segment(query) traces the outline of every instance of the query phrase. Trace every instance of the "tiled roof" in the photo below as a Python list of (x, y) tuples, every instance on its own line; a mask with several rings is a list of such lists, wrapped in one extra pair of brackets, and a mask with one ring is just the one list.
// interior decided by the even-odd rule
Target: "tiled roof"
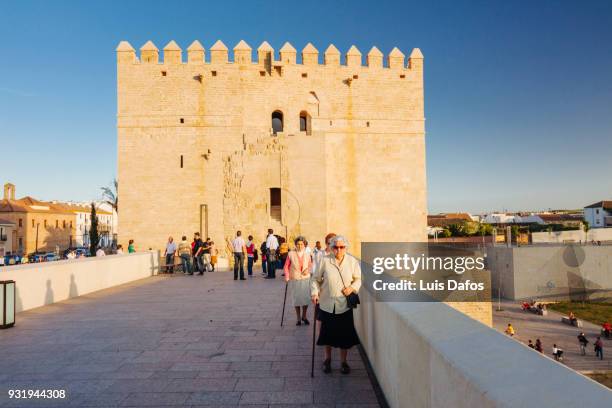
[[(35, 213), (68, 214), (74, 214), (78, 212), (85, 212), (89, 213), (92, 207), (85, 205), (47, 202), (38, 200), (28, 196), (15, 200), (10, 200), (4, 199), (0, 200), (0, 213), (16, 212)], [(97, 208), (97, 215), (111, 215), (111, 212), (110, 212)]]
[(602, 208), (606, 210), (612, 210), (612, 201), (610, 200), (605, 200), (590, 205), (583, 208)]

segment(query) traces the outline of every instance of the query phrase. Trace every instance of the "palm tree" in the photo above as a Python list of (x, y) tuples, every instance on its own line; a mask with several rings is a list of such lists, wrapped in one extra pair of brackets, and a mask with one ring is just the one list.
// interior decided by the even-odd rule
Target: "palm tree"
[(109, 204), (117, 213), (118, 211), (118, 182), (116, 178), (114, 178), (112, 187), (102, 187), (101, 189), (103, 193), (102, 194), (105, 203)]

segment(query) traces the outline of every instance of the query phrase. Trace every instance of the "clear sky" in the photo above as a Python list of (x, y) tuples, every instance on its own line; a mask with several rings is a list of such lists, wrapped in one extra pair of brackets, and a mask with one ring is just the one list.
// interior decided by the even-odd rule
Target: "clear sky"
[(196, 38), (207, 48), (220, 38), (231, 48), (242, 38), (255, 48), (265, 39), (277, 50), (288, 40), (299, 50), (309, 41), (322, 51), (332, 42), (344, 53), (353, 43), (365, 54), (374, 44), (386, 54), (396, 45), (407, 55), (416, 46), (425, 54), (425, 84), (428, 191), (430, 212), (578, 208), (612, 196), (612, 1), (376, 1), (119, 1), (0, 1), (0, 183), (11, 181), (17, 185), (17, 196), (30, 195), (42, 199), (85, 200), (99, 197), (101, 185), (109, 185), (116, 174), (116, 99), (115, 48), (120, 40), (128, 40), (136, 49), (150, 39), (160, 48), (173, 38), (184, 50)]

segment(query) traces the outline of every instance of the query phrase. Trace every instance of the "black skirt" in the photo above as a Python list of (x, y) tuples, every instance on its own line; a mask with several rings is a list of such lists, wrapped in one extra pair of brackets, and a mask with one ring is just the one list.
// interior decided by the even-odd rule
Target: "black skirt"
[(321, 323), (317, 345), (322, 346), (330, 346), (344, 349), (348, 349), (361, 343), (360, 342), (354, 326), (353, 312), (352, 308), (341, 314), (334, 314), (326, 312), (318, 308), (317, 311), (317, 318)]

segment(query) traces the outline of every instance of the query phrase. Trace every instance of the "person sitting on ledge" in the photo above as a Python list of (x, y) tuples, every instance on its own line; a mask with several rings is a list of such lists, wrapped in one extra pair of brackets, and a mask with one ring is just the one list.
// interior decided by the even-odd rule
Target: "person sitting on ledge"
[(574, 312), (570, 311), (568, 317), (572, 325), (577, 326), (577, 319), (573, 313)]
[(553, 344), (553, 353), (552, 353), (556, 361), (562, 360), (563, 350), (560, 348), (555, 344)]
[(530, 304), (527, 302), (523, 302), (522, 305), (522, 310), (524, 311), (528, 311), (530, 308)]

